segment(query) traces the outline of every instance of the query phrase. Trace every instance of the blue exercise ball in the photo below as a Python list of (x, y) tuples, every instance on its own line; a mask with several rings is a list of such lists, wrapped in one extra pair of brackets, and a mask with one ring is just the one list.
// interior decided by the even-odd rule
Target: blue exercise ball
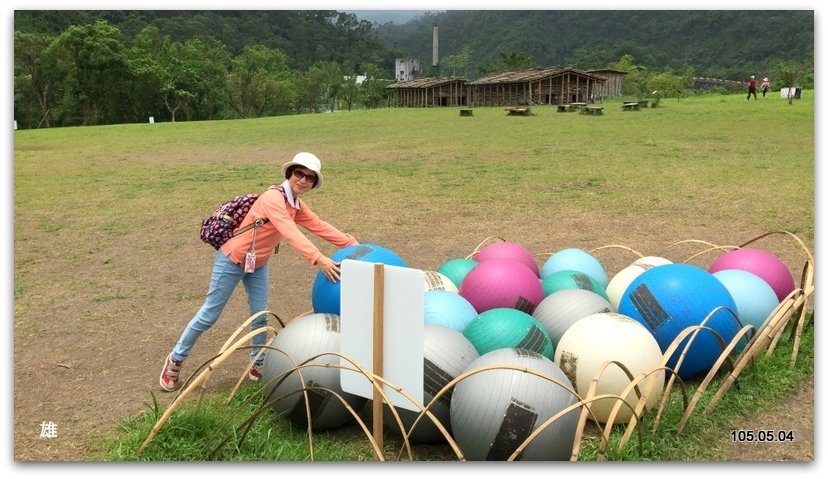
[(440, 325), (462, 333), (465, 328), (478, 314), (473, 306), (468, 301), (457, 293), (446, 291), (434, 290), (424, 292), (424, 324)]
[[(736, 304), (726, 287), (710, 273), (696, 266), (687, 264), (666, 264), (644, 271), (632, 281), (623, 295), (619, 304), (618, 312), (639, 321), (653, 334), (664, 353), (682, 331), (689, 327), (699, 325), (715, 308), (724, 307), (730, 310), (720, 309), (704, 324), (719, 334), (727, 345), (731, 342), (741, 327), (735, 315), (737, 311)], [(723, 353), (723, 347), (718, 340), (710, 331), (700, 330), (682, 363), (678, 375), (683, 379), (688, 379), (707, 371)], [(689, 338), (683, 340), (668, 360), (667, 366), (674, 369), (681, 353)]]
[(582, 249), (576, 248), (566, 248), (555, 253), (548, 258), (541, 269), (541, 279), (544, 279), (556, 272), (566, 270), (572, 270), (581, 272), (587, 274), (593, 278), (605, 289), (608, 284), (608, 277), (605, 269), (598, 259)]
[[(372, 244), (359, 244), (340, 249), (330, 256), (334, 262), (340, 262), (347, 259), (376, 263), (380, 263), (393, 266), (407, 267), (406, 262), (396, 253), (384, 247)], [(312, 287), (312, 305), (314, 313), (323, 313), (340, 314), (341, 282), (331, 282), (320, 270), (317, 274)]]

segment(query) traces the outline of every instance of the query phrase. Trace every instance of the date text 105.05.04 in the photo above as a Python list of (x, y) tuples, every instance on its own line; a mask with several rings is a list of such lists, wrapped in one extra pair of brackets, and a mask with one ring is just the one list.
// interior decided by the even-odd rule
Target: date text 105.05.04
[(745, 430), (740, 429), (731, 431), (731, 440), (735, 442), (793, 442), (795, 438), (794, 432), (790, 430)]

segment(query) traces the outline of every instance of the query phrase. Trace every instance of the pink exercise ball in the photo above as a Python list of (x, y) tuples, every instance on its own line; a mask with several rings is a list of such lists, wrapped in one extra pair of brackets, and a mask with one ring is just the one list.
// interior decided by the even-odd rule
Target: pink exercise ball
[(533, 254), (526, 248), (520, 244), (512, 242), (498, 242), (487, 245), (483, 248), (474, 256), (474, 260), (480, 262), (493, 259), (508, 259), (517, 261), (528, 267), (537, 276), (539, 276), (539, 267)]
[(708, 271), (714, 273), (724, 270), (733, 269), (748, 271), (763, 279), (772, 288), (780, 302), (795, 289), (794, 278), (785, 264), (773, 254), (764, 250), (752, 248), (741, 248), (723, 254), (714, 260)]
[(531, 314), (544, 297), (542, 285), (537, 275), (525, 265), (517, 261), (502, 259), (492, 259), (481, 262), (468, 272), (458, 291), (479, 313), (496, 308), (513, 308)]

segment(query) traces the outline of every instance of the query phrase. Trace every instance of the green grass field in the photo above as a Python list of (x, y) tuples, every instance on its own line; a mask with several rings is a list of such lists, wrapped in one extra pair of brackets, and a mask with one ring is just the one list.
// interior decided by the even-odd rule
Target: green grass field
[[(482, 240), (495, 236), (522, 243), (540, 257), (570, 245), (586, 249), (612, 244), (628, 245), (645, 255), (662, 255), (679, 262), (699, 250), (667, 246), (691, 238), (734, 246), (767, 232), (785, 230), (797, 235), (812, 252), (814, 245), (814, 209), (815, 117), (812, 90), (791, 105), (779, 98), (746, 102), (742, 94), (663, 100), (658, 108), (622, 112), (620, 101), (606, 101), (603, 116), (559, 113), (554, 107), (533, 106), (531, 116), (507, 116), (503, 108), (475, 108), (472, 117), (460, 117), (457, 108), (368, 110), (229, 121), (140, 124), (15, 131), (14, 136), (14, 356), (16, 374), (44, 371), (42, 352), (47, 350), (62, 365), (77, 357), (116, 363), (120, 376), (77, 391), (80, 369), (59, 368), (40, 382), (15, 383), (15, 426), (43, 420), (41, 409), (61, 411), (70, 396), (87, 398), (66, 422), (77, 421), (78, 442), (99, 439), (82, 419), (103, 410), (119, 419), (146, 411), (145, 401), (157, 390), (157, 370), (170, 346), (202, 300), (214, 251), (198, 240), (199, 221), (220, 203), (238, 194), (261, 191), (280, 180), (278, 168), (298, 151), (312, 151), (322, 159), (325, 187), (306, 196), (314, 211), (365, 243), (381, 244), (395, 250), (415, 268), (434, 270), (445, 260), (470, 254)], [(274, 260), (275, 309), (287, 318), (309, 309), (309, 289), (315, 273), (287, 247)], [(241, 298), (228, 305), (225, 315), (233, 317), (199, 344), (201, 359), (208, 358), (247, 315)], [(785, 260), (798, 282), (804, 258), (802, 250), (785, 236), (774, 236), (761, 243)], [(610, 276), (630, 262), (631, 256), (605, 251), (600, 254)], [(50, 457), (44, 444), (16, 430), (14, 445)], [(118, 409), (102, 407), (100, 403), (110, 394), (126, 395)], [(116, 420), (104, 417), (95, 433), (114, 434)], [(93, 453), (71, 451), (68, 459), (85, 460)], [(704, 267), (709, 255), (694, 260)], [(328, 255), (334, 249), (317, 242)]]

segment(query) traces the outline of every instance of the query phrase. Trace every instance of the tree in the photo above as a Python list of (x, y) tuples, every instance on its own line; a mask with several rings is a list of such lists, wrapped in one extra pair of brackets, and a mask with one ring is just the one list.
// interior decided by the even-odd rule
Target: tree
[(124, 83), (130, 105), (129, 109), (132, 121), (144, 121), (148, 116), (160, 117), (164, 108), (164, 104), (159, 95), (162, 89), (162, 68), (159, 61), (164, 43), (169, 38), (162, 36), (157, 27), (147, 27), (137, 34), (127, 52), (127, 65), (130, 71), (130, 83)]
[(253, 116), (258, 117), (288, 111), (296, 94), (292, 80), (292, 73), (287, 64), (287, 57), (283, 52), (260, 45), (246, 47), (240, 56), (233, 59), (231, 69), (227, 77), (226, 88), (229, 105), (241, 119)]
[(361, 85), (361, 96), (362, 104), (367, 108), (377, 108), (387, 104), (387, 95), (386, 86), (392, 82), (384, 78), (387, 78), (387, 74), (374, 64), (368, 64), (363, 67), (363, 74), (365, 79)]
[(46, 53), (49, 46), (56, 38), (45, 34), (14, 32), (14, 53), (15, 117), (25, 124), (35, 123), (39, 126), (44, 123), (46, 127), (52, 126), (52, 109), (54, 98), (53, 86), (56, 79), (54, 73), (55, 68), (54, 58)]
[(808, 70), (809, 66), (803, 63), (788, 62), (780, 61), (775, 67), (778, 77), (781, 81), (783, 86), (788, 88), (788, 103), (792, 104), (794, 96), (794, 87), (800, 84), (805, 74)]
[(469, 44), (465, 44), (459, 53), (447, 56), (442, 61), (443, 67), (452, 71), (452, 76), (457, 76), (458, 70), (463, 78), (468, 78), (468, 71), (471, 64), (472, 50)]
[(525, 53), (512, 51), (508, 52), (500, 52), (502, 70), (506, 71), (515, 70), (521, 70), (533, 67), (534, 65), (534, 60), (531, 55)]
[(61, 100), (66, 120), (71, 124), (89, 125), (103, 123), (111, 123), (120, 120), (117, 111), (125, 106), (121, 85), (128, 78), (130, 73), (125, 60), (123, 39), (119, 30), (104, 21), (98, 21), (93, 25), (78, 25), (69, 27), (50, 45), (48, 53), (56, 55), (58, 69), (64, 83), (63, 96)]

